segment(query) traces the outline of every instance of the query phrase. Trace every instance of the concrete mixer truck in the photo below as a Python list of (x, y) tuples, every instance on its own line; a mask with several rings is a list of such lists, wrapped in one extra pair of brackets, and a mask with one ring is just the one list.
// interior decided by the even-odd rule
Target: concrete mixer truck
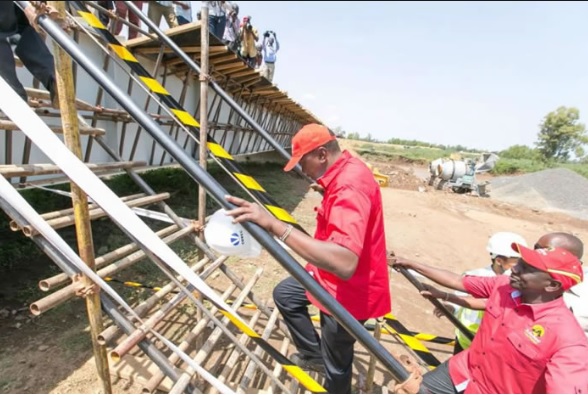
[(488, 183), (478, 184), (475, 176), (477, 174), (489, 171), (493, 169), (499, 157), (494, 154), (482, 154), (478, 160), (466, 159), (461, 160), (442, 158), (435, 159), (429, 163), (429, 170), (430, 174), (429, 185), (434, 186), (439, 190), (446, 188), (450, 188), (454, 193), (465, 193), (472, 192), (480, 196), (486, 196), (486, 187)]

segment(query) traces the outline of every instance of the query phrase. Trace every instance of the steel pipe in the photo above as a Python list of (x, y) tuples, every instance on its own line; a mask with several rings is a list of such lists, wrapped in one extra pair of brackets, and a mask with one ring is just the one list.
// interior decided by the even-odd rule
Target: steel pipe
[[(236, 207), (226, 201), (227, 191), (208, 173), (204, 170), (143, 111), (138, 106), (116, 83), (91, 61), (78, 45), (52, 20), (45, 15), (41, 15), (37, 19), (38, 24), (99, 84), (175, 159), (196, 182), (203, 186), (222, 208), (230, 210)], [(284, 268), (312, 294), (321, 305), (325, 307), (336, 320), (370, 352), (374, 354), (393, 375), (397, 381), (403, 382), (409, 378), (409, 374), (402, 364), (398, 361), (380, 344), (371, 335), (355, 318), (320, 285), (310, 275), (269, 233), (254, 223), (244, 222), (243, 226)], [(153, 259), (161, 262), (161, 257), (153, 255)], [(27, 3), (19, 1), (16, 3)]]

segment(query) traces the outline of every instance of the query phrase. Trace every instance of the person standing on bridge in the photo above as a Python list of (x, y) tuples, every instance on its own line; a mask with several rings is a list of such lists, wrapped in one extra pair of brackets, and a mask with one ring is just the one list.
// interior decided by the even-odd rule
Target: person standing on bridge
[[(256, 204), (231, 196), (225, 199), (239, 207), (227, 212), (238, 222), (250, 221), (256, 223), (277, 237), (308, 262), (305, 268), (309, 274), (359, 322), (383, 316), (391, 311), (391, 300), (387, 265), (382, 201), (380, 188), (367, 166), (347, 151), (341, 151), (335, 135), (324, 126), (310, 123), (297, 132), (292, 141), (292, 157), (283, 170), (290, 171), (299, 163), (303, 172), (314, 179), (324, 194), (320, 207), (316, 208), (317, 224), (314, 238), (277, 219)], [(327, 391), (331, 393), (351, 393), (352, 366), (355, 338), (345, 330), (313, 296), (294, 278), (290, 277), (277, 284), (273, 292), (274, 300), (288, 327), (298, 351), (289, 358), (301, 368), (325, 372)], [(309, 315), (308, 307), (311, 303), (320, 309), (321, 337), (316, 331)]]
[(0, 2), (0, 75), (25, 102), (28, 98), (24, 87), (17, 77), (15, 60), (8, 38), (18, 34), (20, 38), (16, 45), (15, 52), (24, 65), (36, 79), (42, 83), (49, 92), (51, 101), (54, 108), (59, 108), (59, 103), (55, 78), (54, 58), (44, 42), (43, 38), (34, 27), (37, 14), (35, 7), (29, 4), (23, 12), (14, 2)]

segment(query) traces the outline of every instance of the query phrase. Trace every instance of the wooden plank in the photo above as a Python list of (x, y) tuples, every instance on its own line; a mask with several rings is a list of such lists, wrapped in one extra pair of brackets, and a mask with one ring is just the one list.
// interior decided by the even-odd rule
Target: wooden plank
[(220, 65), (214, 67), (214, 71), (220, 72), (221, 71), (225, 72), (229, 72), (233, 70), (237, 70), (242, 69), (248, 66), (246, 66), (240, 61), (238, 62), (233, 62), (225, 64), (218, 64)]
[[(79, 131), (80, 135), (84, 135), (101, 136), (105, 134), (105, 130), (100, 128), (96, 128), (80, 126)], [(0, 130), (10, 130), (14, 131), (16, 130), (20, 130), (18, 126), (14, 122), (4, 119), (0, 119)], [(63, 127), (60, 125), (47, 125), (53, 132), (61, 134), (63, 133)]]
[[(7, 177), (15, 177), (54, 174), (64, 173), (58, 166), (51, 164), (17, 165), (11, 164), (13, 165), (0, 165), (0, 175)], [(129, 161), (125, 162), (116, 162), (98, 163), (94, 164), (90, 163), (86, 164), (89, 169), (95, 172), (102, 171), (120, 169), (125, 169), (137, 167), (146, 166), (146, 162), (140, 161), (132, 162)]]

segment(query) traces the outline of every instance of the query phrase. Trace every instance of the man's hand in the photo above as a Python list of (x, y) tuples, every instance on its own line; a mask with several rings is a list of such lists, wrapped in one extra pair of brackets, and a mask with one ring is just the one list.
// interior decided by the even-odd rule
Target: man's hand
[(239, 207), (226, 212), (226, 215), (234, 216), (234, 223), (240, 223), (246, 221), (254, 222), (263, 228), (269, 231), (273, 231), (274, 224), (280, 221), (261, 208), (258, 204), (249, 202), (243, 199), (237, 197), (226, 195), (225, 200)]
[(37, 23), (36, 20), (38, 15), (46, 14), (59, 25), (63, 30), (69, 30), (70, 27), (67, 20), (62, 18), (57, 10), (53, 7), (46, 4), (42, 2), (36, 2), (35, 5), (30, 5), (25, 8), (24, 13), (33, 29), (39, 33), (46, 34)]
[(393, 256), (388, 258), (389, 265), (391, 261), (391, 263), (392, 267), (397, 270), (401, 268), (409, 269), (413, 269), (418, 266), (419, 266), (419, 263), (415, 261), (410, 260), (406, 258), (398, 256)]
[(311, 184), (310, 184), (309, 188), (313, 190), (322, 194), (324, 193), (324, 188), (320, 185), (317, 183), (313, 183)]
[(432, 297), (438, 299), (446, 299), (448, 298), (448, 294), (446, 291), (442, 291), (433, 286), (429, 284), (422, 284), (424, 289), (424, 290), (420, 292), (421, 295), (425, 297)]
[(28, 20), (30, 25), (38, 32), (40, 32), (40, 28), (36, 22), (37, 13), (37, 9), (32, 5), (28, 5), (24, 10), (24, 13)]

